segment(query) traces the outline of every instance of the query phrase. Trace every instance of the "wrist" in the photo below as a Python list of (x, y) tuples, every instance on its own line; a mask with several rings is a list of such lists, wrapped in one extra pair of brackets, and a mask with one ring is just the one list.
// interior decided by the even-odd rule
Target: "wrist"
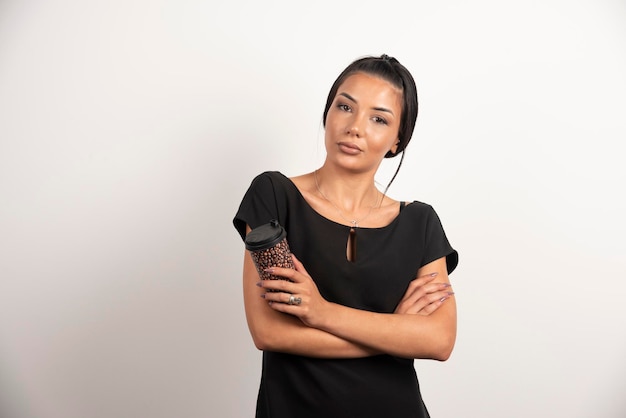
[(336, 317), (336, 313), (335, 313), (337, 305), (334, 303), (323, 300), (317, 310), (318, 314), (312, 320), (308, 325), (323, 331), (330, 332), (331, 325), (334, 317)]

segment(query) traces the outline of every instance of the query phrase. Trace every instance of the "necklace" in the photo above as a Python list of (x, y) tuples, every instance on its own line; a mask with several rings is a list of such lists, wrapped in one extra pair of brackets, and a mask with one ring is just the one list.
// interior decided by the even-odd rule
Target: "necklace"
[(354, 262), (356, 259), (356, 230), (359, 226), (359, 222), (365, 220), (371, 213), (373, 209), (378, 203), (378, 194), (375, 202), (369, 209), (366, 215), (359, 219), (349, 219), (344, 216), (340, 208), (325, 195), (320, 189), (318, 180), (317, 175), (317, 169), (314, 172), (314, 177), (317, 190), (321, 196), (333, 206), (336, 210), (340, 217), (352, 225), (349, 231), (346, 254), (349, 261)]

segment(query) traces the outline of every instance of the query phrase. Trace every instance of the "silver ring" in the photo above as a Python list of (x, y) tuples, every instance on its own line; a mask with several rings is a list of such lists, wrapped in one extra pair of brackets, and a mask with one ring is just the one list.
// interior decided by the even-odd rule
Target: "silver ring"
[(290, 295), (290, 297), (288, 303), (290, 305), (300, 305), (302, 301), (303, 300), (299, 297), (295, 297), (294, 295)]

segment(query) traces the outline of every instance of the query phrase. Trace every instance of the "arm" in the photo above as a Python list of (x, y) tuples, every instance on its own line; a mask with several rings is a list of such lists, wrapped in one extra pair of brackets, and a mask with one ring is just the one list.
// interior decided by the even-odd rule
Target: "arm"
[[(261, 281), (255, 266), (249, 253), (245, 250), (243, 269), (243, 288), (245, 312), (249, 329), (256, 347), (261, 350), (276, 351), (312, 357), (341, 358), (354, 358), (375, 355), (380, 353), (357, 343), (351, 342), (319, 329), (309, 327), (296, 317), (279, 312), (273, 309), (262, 296), (267, 292), (257, 285)], [(246, 233), (250, 231), (249, 225)]]
[[(320, 296), (314, 283), (300, 262), (296, 260), (296, 270), (277, 268), (273, 269), (272, 273), (289, 279), (293, 282), (278, 280), (262, 282), (263, 288), (278, 290), (280, 292), (267, 292), (265, 297), (273, 310), (290, 314), (297, 317), (306, 325), (379, 352), (406, 358), (426, 358), (444, 361), (448, 359), (454, 346), (456, 335), (456, 306), (454, 298), (450, 297), (429, 315), (419, 315), (407, 313), (382, 314), (350, 308), (326, 301)], [(436, 273), (440, 282), (449, 283), (445, 259), (443, 257), (422, 267), (418, 273), (420, 277)], [(300, 305), (287, 305), (290, 292), (303, 300)]]
[(439, 273), (435, 272), (420, 275), (410, 283), (407, 290), (393, 313), (400, 314), (412, 314), (429, 315), (439, 308), (445, 301), (455, 294), (451, 289), (451, 285), (448, 281), (444, 282), (435, 281)]

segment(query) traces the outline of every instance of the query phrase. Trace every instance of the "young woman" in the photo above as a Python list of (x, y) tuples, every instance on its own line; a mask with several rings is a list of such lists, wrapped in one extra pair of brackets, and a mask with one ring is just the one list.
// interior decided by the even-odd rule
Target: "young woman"
[(289, 280), (260, 280), (249, 252), (245, 252), (243, 276), (244, 301), (248, 325), (256, 347), (263, 351), (263, 364), (256, 416), (273, 418), (374, 417), (429, 417), (421, 396), (412, 359), (446, 360), (450, 355), (456, 338), (456, 307), (448, 276), (457, 265), (459, 255), (450, 245), (437, 215), (430, 205), (416, 201), (406, 203), (394, 200), (376, 188), (374, 178), (382, 160), (402, 154), (411, 138), (417, 115), (417, 93), (413, 77), (394, 57), (385, 56), (358, 58), (341, 73), (330, 90), (324, 113), (326, 158), (323, 165), (314, 172), (291, 178), (277, 172), (265, 172), (254, 178), (233, 221), (242, 238), (252, 229), (275, 219), (287, 230), (287, 238), (294, 257), (295, 270), (275, 267), (268, 272)]

